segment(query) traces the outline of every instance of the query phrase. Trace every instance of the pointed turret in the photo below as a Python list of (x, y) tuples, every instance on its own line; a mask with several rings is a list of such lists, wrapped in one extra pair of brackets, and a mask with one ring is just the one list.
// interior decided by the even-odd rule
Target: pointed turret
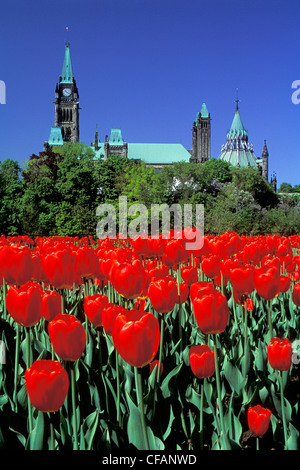
[(189, 162), (198, 163), (203, 163), (211, 158), (211, 131), (210, 120), (211, 122), (210, 114), (205, 103), (203, 103), (200, 112), (198, 112), (195, 120), (193, 124), (192, 137), (192, 154)]
[(67, 41), (65, 44), (65, 51), (62, 69), (60, 80), (60, 83), (70, 84), (73, 83), (73, 77), (74, 79), (73, 72), (71, 59), (70, 50), (70, 45)]
[(55, 89), (55, 105), (54, 128), (59, 130), (55, 131), (51, 130), (49, 141), (47, 142), (48, 146), (53, 145), (54, 140), (62, 144), (65, 142), (79, 142), (79, 95), (78, 90), (73, 72), (70, 53), (70, 44), (66, 41), (62, 71)]
[(237, 104), (235, 115), (232, 122), (231, 127), (227, 135), (227, 138), (237, 138), (242, 139), (248, 141), (248, 134), (243, 125), (239, 111), (238, 105)]
[(98, 125), (96, 125), (95, 135), (94, 142), (94, 150), (97, 151), (99, 150), (99, 145), (98, 130)]
[(235, 113), (230, 129), (227, 134), (226, 143), (222, 146), (221, 150), (221, 154), (219, 155), (219, 159), (226, 161), (237, 167), (246, 168), (250, 167), (257, 168), (257, 158), (255, 154), (253, 149), (253, 145), (248, 143), (248, 132), (246, 131), (241, 118), (238, 104), (240, 100), (236, 98), (236, 108)]
[(266, 139), (264, 142), (264, 145), (262, 153), (262, 175), (267, 182), (268, 180), (268, 159), (269, 155), (266, 143)]

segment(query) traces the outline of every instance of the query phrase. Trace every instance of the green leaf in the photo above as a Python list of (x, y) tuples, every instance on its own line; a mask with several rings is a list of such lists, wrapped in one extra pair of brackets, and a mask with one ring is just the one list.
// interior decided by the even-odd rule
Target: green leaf
[[(25, 449), (26, 443), (26, 437), (18, 431), (15, 430), (10, 427), (9, 426), (9, 430), (16, 434), (16, 435), (18, 439), (24, 447)], [(4, 443), (5, 445), (5, 442), (2, 442), (2, 437), (3, 439), (2, 431), (1, 434), (1, 447)]]
[(247, 381), (247, 376), (245, 379), (243, 376), (241, 372), (238, 367), (232, 364), (232, 362), (225, 357), (224, 362), (223, 369), (225, 377), (234, 392), (239, 396), (241, 392)]
[(174, 416), (172, 405), (170, 404), (169, 422), (167, 427), (163, 435), (163, 441), (164, 441), (168, 438), (171, 433), (172, 428), (172, 424), (175, 419), (175, 414)]
[(162, 393), (164, 398), (167, 398), (171, 396), (173, 389), (173, 382), (176, 378), (180, 371), (182, 367), (183, 363), (181, 363), (178, 365), (167, 375), (162, 383), (161, 388)]
[(254, 364), (257, 370), (265, 373), (267, 360), (266, 348), (265, 343), (264, 345), (259, 337), (257, 344), (257, 346), (254, 351)]
[(86, 445), (87, 443), (86, 450), (91, 450), (92, 448), (93, 440), (99, 424), (99, 414), (97, 409), (96, 411), (92, 412), (85, 420), (83, 424), (83, 431), (86, 433), (84, 434)]
[(290, 422), (288, 432), (289, 432), (289, 436), (287, 440), (286, 445), (287, 450), (299, 450), (299, 432)]
[[(129, 416), (127, 426), (127, 431), (129, 443), (133, 444), (138, 450), (146, 450), (144, 441), (142, 424), (140, 412), (139, 408), (135, 405), (129, 394), (127, 392), (127, 400), (129, 408)], [(149, 442), (150, 450), (164, 450), (164, 445), (161, 440), (154, 436), (153, 432), (149, 426), (146, 427)]]
[(30, 435), (30, 450), (43, 450), (44, 438), (45, 426), (44, 413), (40, 411), (38, 411), (38, 415), (33, 429)]

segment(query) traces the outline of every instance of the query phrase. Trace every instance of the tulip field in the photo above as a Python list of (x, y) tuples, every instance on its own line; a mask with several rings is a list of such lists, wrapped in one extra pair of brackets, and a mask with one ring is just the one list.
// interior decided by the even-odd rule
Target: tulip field
[(168, 236), (100, 239), (71, 237), (0, 237), (0, 449), (5, 450), (60, 450), (135, 451), (140, 450), (196, 452), (214, 450), (299, 450), (300, 272), (300, 236), (242, 236), (230, 231), (218, 236), (205, 235), (194, 249), (187, 248), (187, 239), (196, 234), (196, 229), (187, 228), (181, 231), (171, 231)]

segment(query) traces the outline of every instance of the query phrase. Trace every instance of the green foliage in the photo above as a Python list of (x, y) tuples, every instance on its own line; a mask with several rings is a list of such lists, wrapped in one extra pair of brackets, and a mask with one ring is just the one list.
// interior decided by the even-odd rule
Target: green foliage
[(291, 184), (284, 182), (280, 185), (279, 192), (285, 193), (289, 193), (293, 191), (293, 188)]
[(9, 235), (16, 235), (20, 233), (21, 227), (21, 223), (19, 209), (18, 207), (20, 198), (22, 198), (23, 192), (23, 182), (21, 178), (21, 170), (17, 161), (7, 159), (0, 163), (0, 232)]
[(300, 185), (291, 186), (287, 183), (282, 183), (279, 193), (275, 193), (271, 184), (265, 181), (258, 170), (251, 168), (236, 168), (221, 160), (211, 159), (203, 164), (180, 162), (164, 166), (159, 171), (143, 163), (112, 154), (107, 160), (95, 159), (95, 153), (90, 147), (81, 143), (67, 143), (29, 158), (22, 173), (17, 161), (7, 160), (0, 164), (0, 228), (2, 233), (9, 235), (26, 234), (30, 236), (67, 235), (95, 235), (98, 219), (95, 212), (100, 203), (110, 203), (115, 208), (118, 222), (119, 196), (126, 196), (128, 205), (138, 203), (146, 205), (150, 219), (150, 209), (152, 204), (180, 204), (205, 205), (205, 232), (218, 234), (230, 229), (241, 234), (275, 233), (288, 234), (299, 233), (300, 196), (297, 192)]
[(262, 207), (275, 207), (279, 201), (278, 196), (274, 192), (271, 184), (267, 182), (255, 168), (232, 168), (232, 181), (235, 186), (242, 190), (250, 192), (254, 198), (257, 203)]

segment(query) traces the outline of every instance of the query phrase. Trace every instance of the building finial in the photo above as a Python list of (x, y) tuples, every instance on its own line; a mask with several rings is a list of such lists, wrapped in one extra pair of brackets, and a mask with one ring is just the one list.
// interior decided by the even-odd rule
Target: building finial
[(71, 45), (70, 44), (68, 40), (68, 35), (69, 27), (68, 26), (64, 29), (66, 29), (66, 36), (65, 45), (67, 46)]
[(240, 101), (238, 97), (238, 87), (236, 90), (236, 101), (235, 99), (236, 105), (236, 111), (238, 111), (239, 107), (238, 108), (238, 104)]

